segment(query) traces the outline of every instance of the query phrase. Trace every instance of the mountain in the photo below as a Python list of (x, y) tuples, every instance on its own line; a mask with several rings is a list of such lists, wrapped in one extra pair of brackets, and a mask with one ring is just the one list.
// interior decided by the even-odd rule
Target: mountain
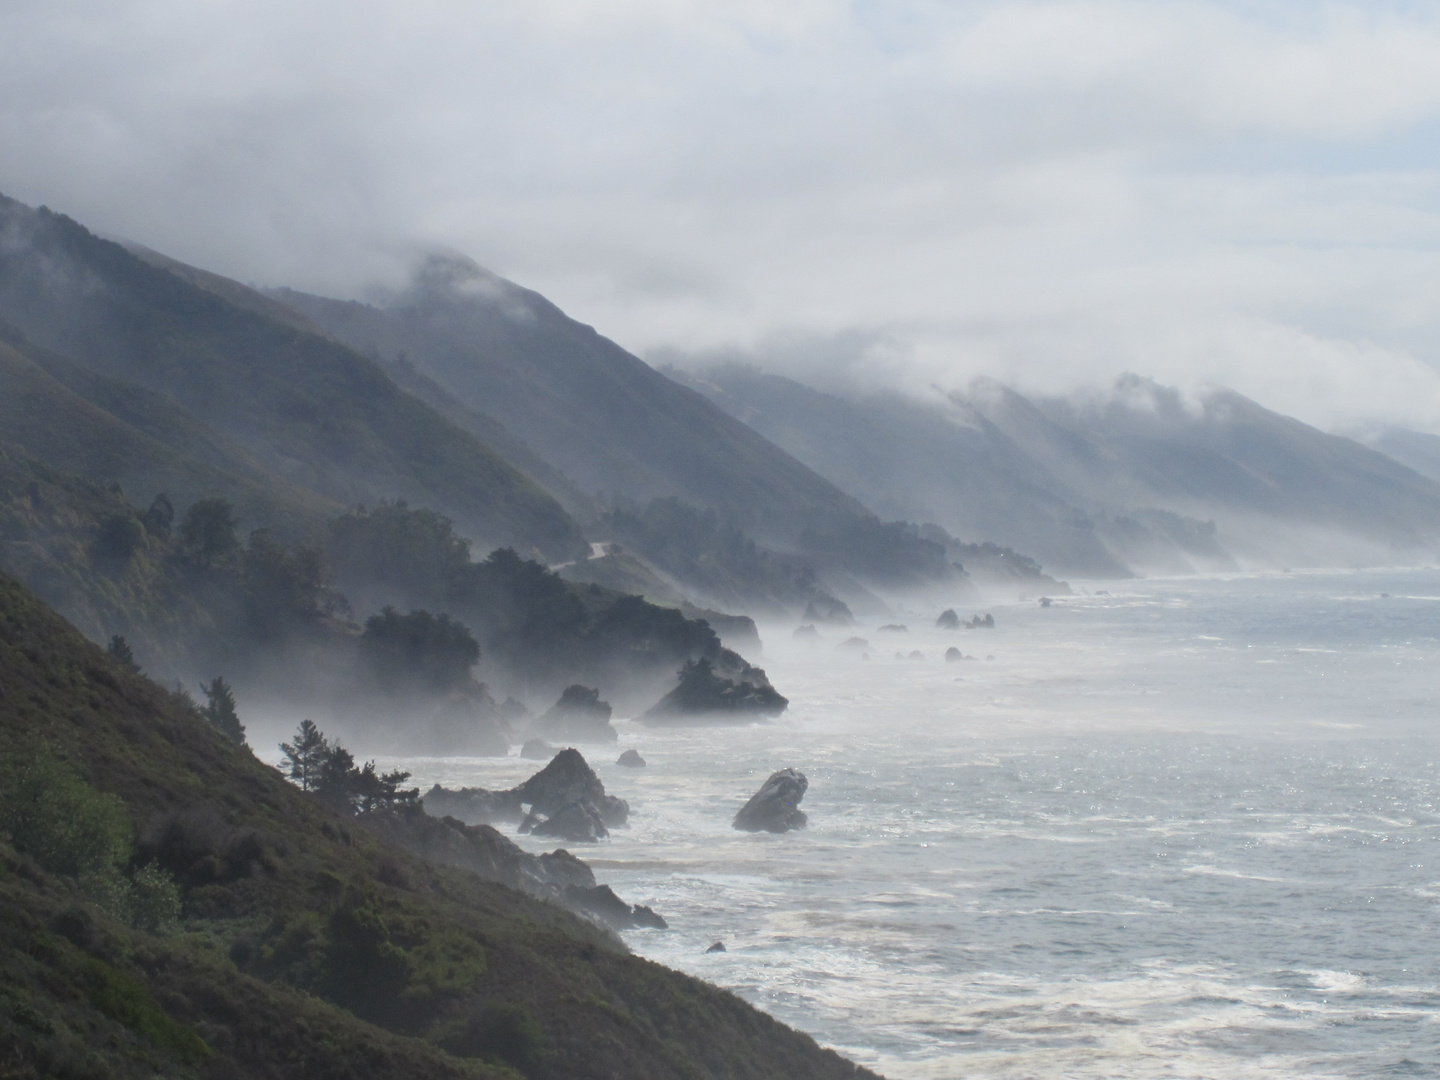
[[(290, 310), (236, 283), (131, 250), (97, 237), (67, 217), (0, 197), (0, 316), (40, 348), (76, 363), (101, 380), (68, 379), (70, 390), (101, 408), (124, 400), (134, 407), (127, 420), (156, 438), (166, 411), (194, 419), (237, 476), (264, 474), (268, 487), (312, 492), (323, 507), (401, 497), (444, 511), (482, 543), (511, 544), (559, 559), (586, 551), (578, 526), (552, 497), (488, 446), (395, 384), (377, 362), (311, 329)], [(118, 479), (90, 471), (90, 480)], [(192, 423), (189, 450), (198, 449)]]
[(1430, 479), (1440, 481), (1440, 435), (1397, 427), (1389, 427), (1364, 440), (1367, 445), (1420, 474)]
[(1236, 556), (1260, 562), (1320, 562), (1428, 551), (1440, 538), (1440, 484), (1358, 443), (1316, 430), (1223, 388), (1191, 396), (1129, 376), (1106, 392), (1070, 399), (1029, 398), (996, 383), (979, 382), (963, 393), (939, 394), (925, 400), (884, 393), (829, 394), (745, 365), (728, 363), (693, 374), (673, 373), (884, 514), (936, 524), (965, 540), (987, 540), (1017, 548), (1061, 574), (1096, 577), (1234, 567)]
[(354, 348), (402, 363), (414, 390), (434, 404), (438, 393), (472, 414), (499, 423), (578, 490), (605, 504), (619, 496), (642, 504), (658, 498), (677, 498), (696, 508), (717, 510), (764, 544), (793, 550), (807, 526), (840, 521), (871, 522), (875, 517), (864, 505), (692, 390), (673, 381), (588, 327), (572, 320), (549, 301), (457, 257), (434, 257), (422, 268), (409, 288), (373, 304), (335, 301), (282, 289), (271, 294)]
[(582, 862), (559, 853), (533, 860), (493, 830), (429, 818), (391, 776), (388, 789), (363, 803), (323, 804), (221, 734), (184, 696), (164, 690), (89, 643), (14, 581), (0, 575), (0, 1036), (6, 1075), (18, 1077), (411, 1078), (418, 1080), (600, 1080), (621, 1075), (642, 1080), (849, 1080), (875, 1077), (723, 991), (630, 954), (614, 933), (505, 884), (507, 866), (550, 861), (573, 877), (590, 875)]
[(374, 304), (341, 302), (281, 289), (273, 295), (340, 340), (377, 357), (402, 357), (466, 408), (503, 421), (505, 426), (586, 493), (621, 494), (638, 501), (673, 495), (700, 506), (730, 510), (749, 526), (790, 532), (799, 515), (811, 510), (869, 513), (857, 501), (694, 392), (675, 383), (611, 341), (569, 317), (542, 296), (508, 282), (459, 257), (431, 257), (408, 288)]
[(1129, 570), (1101, 539), (1093, 519), (1065, 498), (1064, 486), (983, 416), (961, 416), (949, 401), (921, 403), (897, 394), (872, 394), (856, 400), (829, 393), (744, 365), (727, 363), (693, 376), (677, 370), (672, 373), (818, 471), (822, 471), (886, 517), (937, 524), (962, 537), (1018, 548), (1061, 573), (1090, 577), (1124, 576)]

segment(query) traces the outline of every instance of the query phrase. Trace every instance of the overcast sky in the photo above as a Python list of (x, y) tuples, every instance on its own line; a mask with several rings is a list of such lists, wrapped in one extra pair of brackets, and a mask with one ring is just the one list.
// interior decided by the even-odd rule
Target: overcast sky
[(488, 3), (457, 0), (0, 0), (0, 190), (243, 280), (354, 294), (370, 279), (392, 277), (425, 245), (444, 244), (529, 287), (643, 356), (739, 351), (801, 373), (956, 386), (983, 372), (1038, 390), (1107, 381), (1127, 369), (1177, 383), (1214, 379), (1327, 428), (1391, 419), (1440, 431), (1440, 172), (1440, 7), (1432, 3), (1074, 2), (839, 3), (828, 0), (528, 0)]

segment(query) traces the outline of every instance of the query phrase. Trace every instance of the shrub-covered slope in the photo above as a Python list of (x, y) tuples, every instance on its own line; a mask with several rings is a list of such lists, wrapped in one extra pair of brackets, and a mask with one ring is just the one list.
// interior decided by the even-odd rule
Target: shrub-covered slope
[(245, 449), (272, 474), (346, 505), (400, 495), (441, 509), (485, 541), (537, 548), (556, 559), (584, 551), (577, 527), (556, 501), (485, 445), (394, 384), (377, 363), (347, 347), (253, 305), (243, 306), (92, 234), (67, 217), (0, 197), (0, 317), (17, 326), (30, 340), (116, 379), (168, 395), (204, 424)]
[[(606, 934), (562, 911), (464, 871), (425, 863), (327, 810), (214, 730), (185, 701), (126, 671), (9, 578), (0, 578), (0, 762), (10, 780), (0, 798), (9, 835), (0, 838), (0, 1043), (8, 1076), (406, 1077), (525, 1075), (534, 1078), (837, 1078), (869, 1075), (724, 992), (625, 953)], [(91, 850), (82, 830), (40, 827), (48, 820), (104, 822), (130, 855), (109, 868), (116, 882), (178, 884), (180, 922), (138, 917), (62, 856)], [(71, 778), (35, 803), (50, 815), (37, 820), (15, 779), (38, 762)]]
[(271, 473), (241, 448), (223, 438), (164, 395), (108, 377), (31, 344), (15, 330), (0, 323), (0, 439), (36, 459), (98, 485), (119, 484), (132, 499), (145, 504), (162, 491), (177, 505), (185, 506), (201, 498), (219, 496), (231, 501), (249, 527), (267, 527), (297, 541), (317, 532), (324, 518), (343, 509), (340, 504), (295, 486)]

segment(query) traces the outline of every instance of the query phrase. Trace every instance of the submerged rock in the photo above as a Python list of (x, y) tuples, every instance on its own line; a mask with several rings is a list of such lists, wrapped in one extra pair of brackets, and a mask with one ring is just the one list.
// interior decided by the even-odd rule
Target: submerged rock
[(1043, 608), (1048, 608), (1052, 606), (1053, 600), (1047, 596), (1041, 596), (1038, 601), (1040, 606)]
[(629, 768), (643, 768), (647, 765), (645, 759), (634, 749), (628, 749), (620, 755), (616, 763), (619, 766)]
[(554, 755), (556, 751), (546, 740), (538, 738), (530, 738), (523, 745), (520, 752), (520, 758), (531, 760), (550, 760)]
[(734, 829), (746, 831), (768, 831), (778, 833), (806, 827), (807, 817), (798, 807), (808, 787), (808, 781), (804, 774), (790, 767), (773, 773), (737, 814), (733, 823)]
[(538, 735), (562, 741), (579, 742), (616, 742), (619, 735), (611, 724), (612, 706), (608, 703), (600, 700), (598, 690), (575, 684), (566, 688), (558, 702), (532, 724), (532, 731)]
[(709, 661), (702, 659), (686, 662), (679, 673), (679, 684), (641, 717), (644, 722), (655, 723), (695, 721), (744, 722), (758, 718), (779, 716), (788, 706), (788, 699), (778, 693), (769, 683), (762, 669), (747, 667), (747, 676), (739, 681), (717, 674)]
[(935, 624), (937, 628), (954, 630), (960, 628), (960, 621), (955, 609), (947, 609), (938, 616)]
[(886, 624), (878, 628), (878, 632), (885, 632), (908, 633), (908, 626), (901, 624)]

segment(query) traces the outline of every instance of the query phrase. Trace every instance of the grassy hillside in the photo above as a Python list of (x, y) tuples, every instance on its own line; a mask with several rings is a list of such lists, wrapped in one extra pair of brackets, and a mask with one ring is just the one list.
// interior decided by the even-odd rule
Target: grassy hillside
[(0, 576), (0, 764), (7, 778), (0, 804), (8, 834), (0, 839), (0, 1063), (6, 1076), (400, 1077), (663, 1078), (837, 1078), (869, 1075), (720, 990), (627, 954), (613, 939), (576, 917), (464, 871), (432, 865), (379, 841), (360, 822), (331, 813), (210, 727), (186, 702), (122, 668), (11, 580)]
[(99, 485), (119, 484), (130, 497), (145, 504), (162, 491), (177, 505), (183, 506), (203, 497), (220, 496), (233, 503), (247, 528), (267, 527), (295, 541), (316, 534), (325, 518), (343, 510), (341, 505), (274, 476), (242, 448), (221, 437), (166, 396), (100, 374), (29, 343), (13, 329), (0, 325), (0, 438), (35, 459)]
[(268, 473), (346, 505), (400, 496), (440, 508), (485, 542), (513, 544), (560, 559), (584, 550), (577, 526), (551, 497), (485, 445), (394, 384), (375, 361), (257, 305), (244, 305), (148, 262), (118, 244), (99, 239), (67, 217), (0, 198), (0, 315), (38, 344), (115, 379), (167, 395), (222, 438), (243, 447)]

